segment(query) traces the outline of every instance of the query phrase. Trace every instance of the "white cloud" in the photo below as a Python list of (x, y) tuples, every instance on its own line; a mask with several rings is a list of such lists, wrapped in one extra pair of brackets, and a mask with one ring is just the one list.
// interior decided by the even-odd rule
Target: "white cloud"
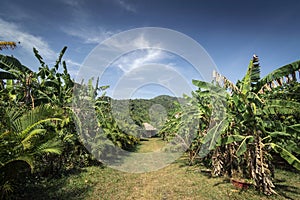
[(70, 65), (74, 67), (79, 68), (83, 65), (82, 64), (74, 61), (70, 59), (67, 59), (65, 60), (69, 67), (69, 65)]
[(110, 38), (108, 42), (105, 44), (106, 46), (107, 44), (108, 48), (113, 49), (117, 51), (126, 52), (139, 49), (143, 49), (151, 47), (154, 48), (159, 49), (161, 45), (157, 44), (153, 44), (148, 41), (150, 40), (147, 40), (143, 33), (139, 33), (137, 36), (135, 32), (133, 35), (127, 34), (124, 32), (120, 33), (123, 34), (121, 37), (117, 35), (116, 37)]
[(23, 31), (19, 28), (16, 24), (5, 21), (1, 19), (0, 20), (0, 31), (1, 29), (0, 35), (1, 33), (0, 38), (1, 40), (10, 41), (20, 42), (19, 46), (23, 49), (28, 53), (32, 54), (32, 50), (34, 46), (44, 58), (49, 59), (55, 59), (56, 57), (56, 53), (50, 48), (48, 43), (40, 37)]
[(148, 49), (144, 50), (138, 50), (123, 56), (116, 62), (116, 64), (120, 69), (126, 73), (127, 73), (133, 70), (144, 66), (145, 65), (153, 63), (161, 63), (166, 59), (170, 56), (169, 55), (163, 51), (159, 49)]
[[(13, 23), (7, 22), (0, 18), (0, 40), (8, 41), (21, 42), (17, 45), (16, 54), (18, 55), (17, 51), (21, 52), (19, 55), (22, 62), (24, 64), (31, 67), (38, 65), (37, 60), (34, 56), (33, 47), (34, 47), (38, 50), (40, 55), (43, 57), (45, 62), (50, 65), (56, 61), (58, 54), (52, 50), (47, 42), (43, 38), (39, 37), (27, 32), (22, 31), (20, 27)], [(76, 62), (71, 59), (65, 59), (71, 76), (75, 76), (77, 74), (78, 70), (81, 66), (81, 64)]]

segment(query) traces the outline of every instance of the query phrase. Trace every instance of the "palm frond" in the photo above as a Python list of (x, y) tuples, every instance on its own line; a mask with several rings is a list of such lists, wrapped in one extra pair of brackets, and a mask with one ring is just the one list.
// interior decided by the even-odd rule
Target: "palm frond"
[(37, 154), (48, 153), (60, 154), (62, 153), (62, 149), (61, 142), (58, 140), (54, 138), (54, 139), (48, 141), (42, 144), (38, 147), (36, 152)]
[(18, 118), (20, 118), (21, 115), (22, 117), (23, 111), (21, 109), (13, 108), (9, 108), (5, 109), (3, 114), (2, 123), (5, 124), (7, 130), (16, 132), (21, 125), (20, 124)]
[(31, 140), (34, 136), (38, 135), (43, 134), (46, 132), (46, 129), (36, 129), (32, 130), (29, 134), (24, 137), (26, 138), (22, 138), (21, 144), (22, 143), (25, 150), (29, 148), (30, 148), (30, 143), (31, 145), (30, 138)]
[(32, 155), (28, 154), (26, 154), (13, 158), (10, 160), (4, 163), (3, 167), (5, 167), (12, 163), (16, 162), (21, 161), (25, 162), (30, 168), (32, 172), (34, 168), (34, 157)]
[(29, 111), (17, 119), (15, 121), (13, 124), (17, 128), (17, 132), (21, 133), (26, 134), (34, 127), (42, 123), (53, 120), (62, 120), (56, 117), (48, 117), (50, 116), (54, 116), (56, 111), (55, 110), (54, 108), (53, 108), (48, 105), (44, 105), (42, 106), (37, 107), (34, 109)]

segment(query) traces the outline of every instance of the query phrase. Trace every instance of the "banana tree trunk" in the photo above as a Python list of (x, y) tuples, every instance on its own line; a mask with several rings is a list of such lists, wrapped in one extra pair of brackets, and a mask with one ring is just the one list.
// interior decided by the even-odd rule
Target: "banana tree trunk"
[(212, 176), (216, 176), (218, 177), (223, 175), (224, 173), (224, 163), (225, 165), (224, 160), (226, 159), (224, 153), (221, 149), (223, 147), (217, 147), (214, 151), (212, 157), (212, 165), (213, 167), (212, 172)]
[(277, 193), (273, 190), (275, 187), (272, 181), (271, 176), (271, 171), (269, 168), (268, 162), (266, 158), (266, 153), (268, 153), (264, 151), (263, 146), (264, 146), (261, 140), (261, 137), (257, 134), (256, 134), (254, 146), (250, 149), (250, 156), (251, 154), (250, 164), (249, 168), (250, 176), (255, 182), (255, 187), (260, 191), (267, 195), (275, 194)]

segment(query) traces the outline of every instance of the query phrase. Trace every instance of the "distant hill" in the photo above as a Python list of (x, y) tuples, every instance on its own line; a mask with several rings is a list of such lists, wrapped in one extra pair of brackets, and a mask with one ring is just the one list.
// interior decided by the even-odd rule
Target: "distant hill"
[(184, 99), (181, 97), (174, 97), (167, 95), (161, 95), (151, 99), (138, 99), (116, 100), (111, 100), (115, 110), (120, 111), (120, 115), (121, 114), (128, 111), (131, 118), (137, 125), (142, 126), (143, 123), (150, 123), (157, 128), (163, 124), (167, 118), (169, 113), (176, 107), (175, 101), (178, 103)]

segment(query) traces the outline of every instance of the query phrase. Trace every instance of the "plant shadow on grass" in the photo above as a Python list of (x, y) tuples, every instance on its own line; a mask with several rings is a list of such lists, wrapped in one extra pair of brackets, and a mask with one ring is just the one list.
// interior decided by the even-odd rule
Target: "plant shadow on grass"
[(131, 157), (131, 154), (136, 152), (136, 150), (135, 149), (125, 150), (122, 149), (117, 151), (113, 150), (110, 152), (106, 152), (106, 154), (101, 156), (99, 160), (106, 164), (113, 165), (120, 165), (127, 161), (125, 160), (130, 157)]
[(283, 180), (278, 180), (276, 179), (275, 183), (274, 183), (276, 191), (279, 195), (284, 197), (284, 198), (293, 200), (293, 199), (297, 200), (296, 199), (291, 197), (289, 194), (293, 193), (295, 195), (300, 195), (300, 189), (299, 187), (291, 186), (293, 185), (288, 185), (288, 183), (284, 183), (287, 181)]
[(77, 168), (79, 169), (74, 169), (64, 172), (62, 176), (57, 176), (53, 175), (53, 178), (42, 178), (38, 180), (31, 176), (29, 179), (25, 180), (17, 185), (11, 199), (29, 199), (27, 200), (44, 199), (84, 199), (86, 193), (93, 189), (93, 185), (87, 183), (83, 180), (80, 182), (72, 182), (71, 176), (80, 176), (80, 174), (86, 172), (87, 170)]
[[(298, 183), (300, 182), (296, 180), (300, 180), (299, 177), (299, 171), (296, 169), (292, 167), (283, 159), (277, 155), (272, 155), (275, 157), (276, 169), (275, 177), (274, 182), (276, 192), (281, 196), (282, 196), (287, 199), (300, 199), (300, 185), (298, 184), (294, 185), (293, 182), (295, 183), (295, 179)], [(293, 197), (296, 196), (298, 197)]]

